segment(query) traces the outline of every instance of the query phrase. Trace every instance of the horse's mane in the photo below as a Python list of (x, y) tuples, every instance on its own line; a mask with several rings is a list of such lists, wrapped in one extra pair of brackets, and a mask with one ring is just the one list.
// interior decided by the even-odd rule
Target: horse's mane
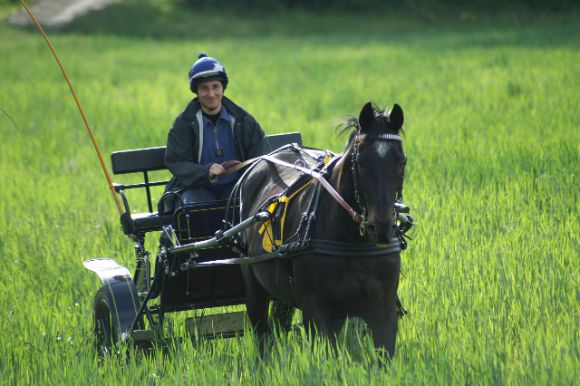
[(350, 137), (351, 136), (358, 130), (358, 117), (354, 116), (347, 116), (339, 122), (335, 129), (337, 133), (338, 136), (341, 136), (350, 131), (351, 131)]

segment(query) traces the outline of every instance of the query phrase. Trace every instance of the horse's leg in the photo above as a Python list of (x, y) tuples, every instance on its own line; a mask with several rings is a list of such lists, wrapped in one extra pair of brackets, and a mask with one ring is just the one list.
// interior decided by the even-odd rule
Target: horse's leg
[(343, 327), (346, 320), (346, 316), (328, 316), (327, 321), (327, 336), (329, 340), (332, 345), (332, 347), (336, 348), (336, 342), (339, 335)]
[(385, 349), (390, 359), (394, 357), (395, 352), (396, 340), (398, 328), (398, 319), (396, 302), (394, 298), (389, 297), (387, 301), (382, 306), (372, 310), (369, 314), (364, 316), (363, 318), (372, 332), (373, 340), (375, 348), (380, 349)]
[(313, 337), (316, 330), (321, 335), (327, 337), (334, 348), (336, 345), (336, 340), (347, 318), (343, 316), (333, 316), (327, 307), (314, 300), (303, 302), (302, 310), (303, 320), (308, 335)]
[(295, 309), (291, 306), (277, 299), (273, 299), (270, 304), (270, 318), (273, 323), (277, 323), (277, 327), (283, 331), (287, 331), (291, 329), (292, 325), (292, 320), (294, 315)]
[(246, 304), (247, 314), (253, 329), (258, 337), (261, 350), (263, 352), (264, 338), (269, 331), (268, 317), (269, 301), (270, 303), (269, 296), (265, 289), (260, 285), (254, 274), (252, 266), (242, 265), (241, 267), (244, 278), (246, 293)]

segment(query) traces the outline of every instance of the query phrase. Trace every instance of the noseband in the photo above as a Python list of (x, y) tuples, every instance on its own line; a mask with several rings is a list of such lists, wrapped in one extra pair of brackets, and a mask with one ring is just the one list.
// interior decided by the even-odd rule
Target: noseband
[[(353, 148), (351, 152), (351, 168), (354, 184), (354, 193), (356, 204), (362, 216), (362, 220), (360, 224), (360, 232), (361, 236), (365, 236), (368, 225), (368, 213), (366, 204), (360, 190), (359, 163), (360, 145), (366, 141), (366, 134), (360, 134), (360, 126), (353, 141)], [(371, 138), (372, 141), (403, 142), (400, 135), (384, 133)], [(406, 163), (406, 156), (403, 154), (402, 160), (403, 164), (403, 173), (400, 185), (397, 189), (395, 201), (398, 202), (402, 202), (402, 181), (404, 177), (404, 167)]]

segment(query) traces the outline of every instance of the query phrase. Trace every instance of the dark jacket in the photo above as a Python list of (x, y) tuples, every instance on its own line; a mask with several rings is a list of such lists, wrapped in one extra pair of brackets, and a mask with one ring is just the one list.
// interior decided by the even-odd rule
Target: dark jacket
[[(168, 135), (165, 162), (173, 177), (166, 187), (166, 192), (180, 192), (191, 187), (204, 187), (210, 185), (209, 176), (210, 164), (204, 165), (199, 164), (201, 153), (202, 138), (203, 132), (201, 116), (201, 108), (198, 98), (194, 98), (176, 119)], [(232, 126), (234, 141), (243, 162), (246, 159), (251, 147), (260, 141), (265, 135), (257, 121), (246, 111), (224, 96), (221, 104), (226, 108), (232, 119)]]

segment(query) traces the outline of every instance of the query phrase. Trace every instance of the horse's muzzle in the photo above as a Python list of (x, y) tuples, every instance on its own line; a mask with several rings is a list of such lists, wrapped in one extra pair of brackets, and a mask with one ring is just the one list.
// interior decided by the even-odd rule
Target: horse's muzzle
[(389, 221), (390, 222), (369, 222), (367, 229), (368, 235), (372, 242), (378, 244), (389, 244), (395, 234), (394, 230), (393, 223)]

